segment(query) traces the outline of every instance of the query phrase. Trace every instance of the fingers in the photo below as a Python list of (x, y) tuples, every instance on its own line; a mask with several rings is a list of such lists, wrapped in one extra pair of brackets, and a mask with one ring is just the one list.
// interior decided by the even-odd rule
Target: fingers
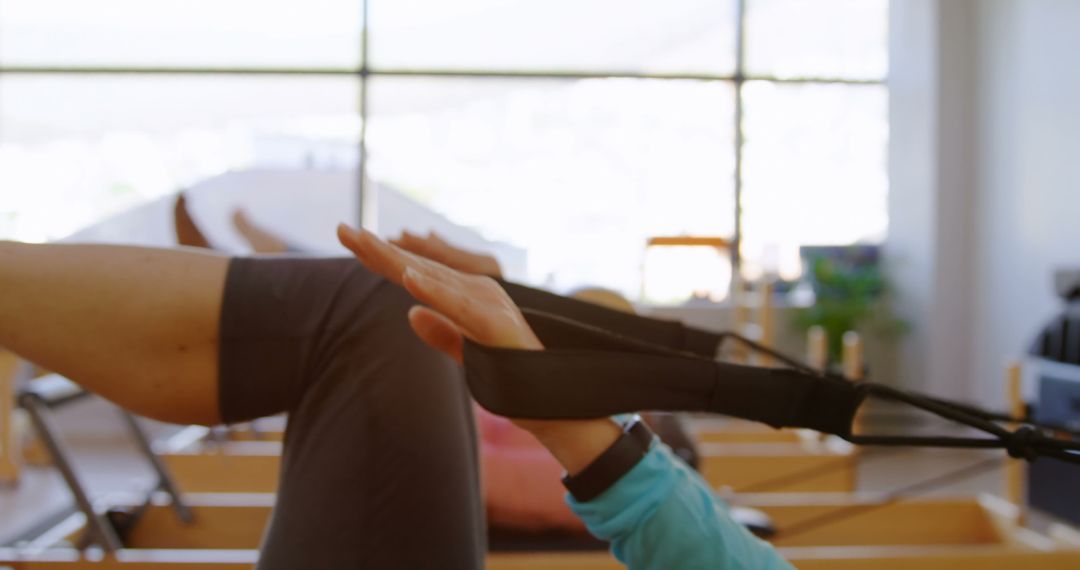
[(342, 224), (338, 229), (338, 236), (343, 245), (352, 251), (365, 266), (397, 284), (401, 284), (406, 270), (410, 268), (435, 280), (454, 284), (460, 289), (462, 280), (467, 277), (455, 270), (439, 263), (410, 253), (387, 243), (365, 230), (354, 230)]
[(491, 346), (509, 348), (541, 349), (542, 345), (529, 326), (520, 311), (501, 287), (492, 278), (477, 276), (462, 276), (453, 271), (457, 279), (447, 279), (438, 271), (424, 272), (410, 268), (405, 273), (404, 286), (418, 300), (431, 306), (455, 324), (465, 336), (476, 342)]
[[(429, 305), (456, 327), (459, 333), (477, 342), (497, 347), (538, 349), (543, 347), (511, 299), (493, 279), (474, 275), (467, 275), (434, 261), (413, 254), (384, 242), (369, 232), (354, 230), (343, 225), (338, 227), (338, 237), (368, 268), (394, 282), (402, 284), (417, 300)], [(435, 323), (421, 312), (417, 318), (423, 319), (421, 324), (430, 325), (426, 332), (441, 335), (424, 339), (431, 344), (438, 342), (452, 350), (445, 337), (447, 329), (444, 323)]]
[(444, 242), (432, 240), (433, 233), (427, 238), (420, 237), (407, 231), (403, 231), (401, 236), (395, 240), (390, 240), (391, 243), (405, 250), (450, 266), (454, 265), (453, 253)]
[(502, 273), (498, 260), (492, 256), (466, 250), (455, 246), (447, 242), (434, 232), (429, 232), (426, 237), (422, 237), (405, 230), (399, 238), (390, 240), (391, 244), (404, 250), (425, 258), (433, 260), (447, 266), (465, 273), (501, 277)]
[(338, 237), (340, 242), (357, 256), (368, 268), (395, 283), (400, 284), (405, 269), (410, 266), (418, 267), (435, 264), (386, 243), (379, 239), (369, 232), (362, 230), (357, 231), (342, 224), (338, 226)]
[(430, 306), (456, 324), (464, 334), (477, 341), (491, 343), (491, 328), (488, 322), (490, 316), (480, 309), (485, 306), (483, 302), (484, 291), (477, 284), (464, 281), (447, 279), (438, 272), (419, 271), (411, 267), (404, 273), (404, 286), (417, 300)]
[(429, 308), (421, 306), (415, 306), (408, 313), (410, 325), (419, 337), (428, 345), (448, 355), (460, 364), (463, 362), (463, 335), (461, 330), (447, 318)]

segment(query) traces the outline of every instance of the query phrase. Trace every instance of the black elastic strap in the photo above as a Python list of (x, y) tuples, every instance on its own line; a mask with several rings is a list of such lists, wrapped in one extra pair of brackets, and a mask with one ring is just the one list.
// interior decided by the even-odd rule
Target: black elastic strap
[[(646, 410), (711, 412), (762, 422), (775, 427), (801, 427), (837, 435), (855, 444), (991, 448), (1006, 448), (1012, 456), (1031, 460), (1041, 455), (1080, 464), (1080, 442), (1057, 440), (1028, 426), (1012, 432), (982, 415), (971, 413), (948, 402), (868, 382), (853, 383), (834, 377), (817, 375), (795, 370), (732, 365), (616, 334), (564, 318), (524, 309), (523, 313), (547, 349), (541, 352), (490, 348), (467, 342), (464, 351), (468, 385), (477, 401), (492, 412), (509, 417), (536, 419), (584, 419)], [(991, 439), (892, 435), (853, 435), (851, 431), (856, 410), (869, 395), (915, 407), (991, 435)]]
[(849, 437), (855, 411), (865, 397), (860, 386), (831, 377), (816, 376), (793, 370), (743, 366), (718, 362), (695, 355), (649, 345), (551, 315), (525, 310), (525, 316), (547, 350), (541, 351), (498, 349), (467, 342), (465, 349), (467, 380), (475, 399), (491, 412), (508, 417), (536, 419), (585, 419), (646, 410), (711, 412), (759, 421), (775, 427), (801, 427)]
[[(609, 333), (649, 345), (711, 358), (719, 354), (724, 343), (729, 341), (740, 344), (752, 352), (769, 356), (779, 363), (812, 375), (822, 373), (799, 360), (729, 331), (713, 332), (696, 329), (677, 322), (636, 316), (579, 300), (571, 299), (540, 290), (504, 281), (502, 285), (519, 306), (566, 318), (582, 324), (601, 329)], [(1006, 413), (990, 411), (971, 405), (920, 394), (918, 402), (922, 404), (948, 407), (960, 413), (962, 419), (950, 418), (960, 422), (983, 420), (982, 424), (973, 426), (985, 431), (990, 422), (1010, 422), (1021, 421), (1033, 427), (1074, 437), (1080, 437), (1077, 430), (1047, 422), (1035, 422), (1026, 413), (1024, 418), (1015, 418)]]
[(711, 358), (715, 356), (725, 335), (688, 327), (679, 322), (649, 318), (607, 308), (593, 303), (570, 298), (506, 281), (499, 282), (520, 308), (569, 318), (579, 323), (609, 331), (656, 346)]
[(813, 374), (819, 373), (803, 362), (731, 331), (711, 332), (687, 326), (679, 322), (639, 316), (612, 309), (588, 302), (564, 297), (545, 291), (501, 280), (502, 286), (519, 307), (571, 319), (578, 323), (601, 329), (609, 333), (643, 342), (653, 346), (681, 352), (686, 352), (707, 358), (715, 358), (727, 342), (740, 344), (751, 351), (768, 356), (791, 368)]

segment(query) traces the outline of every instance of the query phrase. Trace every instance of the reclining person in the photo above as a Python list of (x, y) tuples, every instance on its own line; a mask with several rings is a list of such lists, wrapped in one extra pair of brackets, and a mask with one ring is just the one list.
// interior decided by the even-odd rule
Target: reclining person
[[(529, 538), (528, 532), (565, 532), (568, 536), (587, 535), (581, 520), (573, 514), (563, 499), (565, 491), (559, 481), (562, 468), (533, 437), (510, 422), (475, 406), (474, 411), (477, 421), (482, 490), (488, 525), (494, 531), (493, 539), (506, 538), (515, 542)], [(449, 244), (434, 234), (424, 237), (405, 232), (394, 242), (405, 249), (471, 273), (501, 277), (502, 267), (493, 256), (467, 251)], [(276, 233), (257, 224), (241, 209), (235, 209), (231, 217), (232, 225), (257, 254), (303, 253), (301, 249), (290, 245)], [(679, 455), (696, 467), (696, 447), (675, 417), (656, 415), (647, 419), (663, 440), (677, 450)], [(174, 219), (177, 241), (182, 245), (214, 249), (191, 214), (185, 195), (181, 193), (174, 204)]]
[[(486, 548), (471, 403), (458, 366), (451, 359), (423, 345), (409, 324), (427, 341), (454, 355), (461, 338), (457, 326), (474, 327), (470, 315), (436, 303), (458, 326), (433, 311), (413, 308), (414, 302), (405, 290), (349, 259), (230, 258), (205, 251), (93, 245), (34, 245), (0, 242), (0, 344), (141, 415), (176, 423), (218, 424), (289, 412), (276, 504), (262, 544), (259, 568), (482, 568)], [(665, 447), (654, 445), (639, 466), (596, 500), (572, 504), (598, 536), (612, 541), (618, 555), (633, 568), (689, 567), (762, 568), (783, 564), (771, 549), (734, 524), (692, 471), (674, 461)], [(603, 453), (621, 430), (609, 420), (516, 423), (534, 435), (573, 476)], [(508, 346), (529, 346), (531, 333), (504, 296), (493, 328), (466, 328), (477, 340)], [(342, 230), (342, 241), (363, 253), (365, 238)], [(469, 276), (463, 285), (481, 284), (490, 294), (491, 280)], [(466, 306), (476, 292), (469, 289), (451, 297)], [(414, 292), (423, 291), (427, 280), (409, 280)], [(446, 270), (439, 278), (466, 280), (466, 276)], [(398, 281), (402, 275), (382, 265), (378, 269)]]

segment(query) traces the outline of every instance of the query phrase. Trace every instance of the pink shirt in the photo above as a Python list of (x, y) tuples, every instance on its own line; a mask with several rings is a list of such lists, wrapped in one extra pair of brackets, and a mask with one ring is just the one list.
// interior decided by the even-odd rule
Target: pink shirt
[(507, 419), (494, 415), (474, 404), (480, 440), (483, 493), (489, 522), (499, 526), (525, 530), (549, 530), (556, 529), (585, 531), (585, 526), (564, 501), (566, 491), (561, 482), (564, 469), (531, 434), (515, 426)]

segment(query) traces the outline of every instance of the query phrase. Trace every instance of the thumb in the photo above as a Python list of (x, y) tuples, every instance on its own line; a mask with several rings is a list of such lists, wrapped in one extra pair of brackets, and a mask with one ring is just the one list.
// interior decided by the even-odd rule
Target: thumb
[(463, 361), (463, 333), (458, 327), (443, 315), (427, 307), (418, 305), (411, 308), (408, 314), (409, 323), (420, 339), (433, 348), (448, 355), (461, 365)]

